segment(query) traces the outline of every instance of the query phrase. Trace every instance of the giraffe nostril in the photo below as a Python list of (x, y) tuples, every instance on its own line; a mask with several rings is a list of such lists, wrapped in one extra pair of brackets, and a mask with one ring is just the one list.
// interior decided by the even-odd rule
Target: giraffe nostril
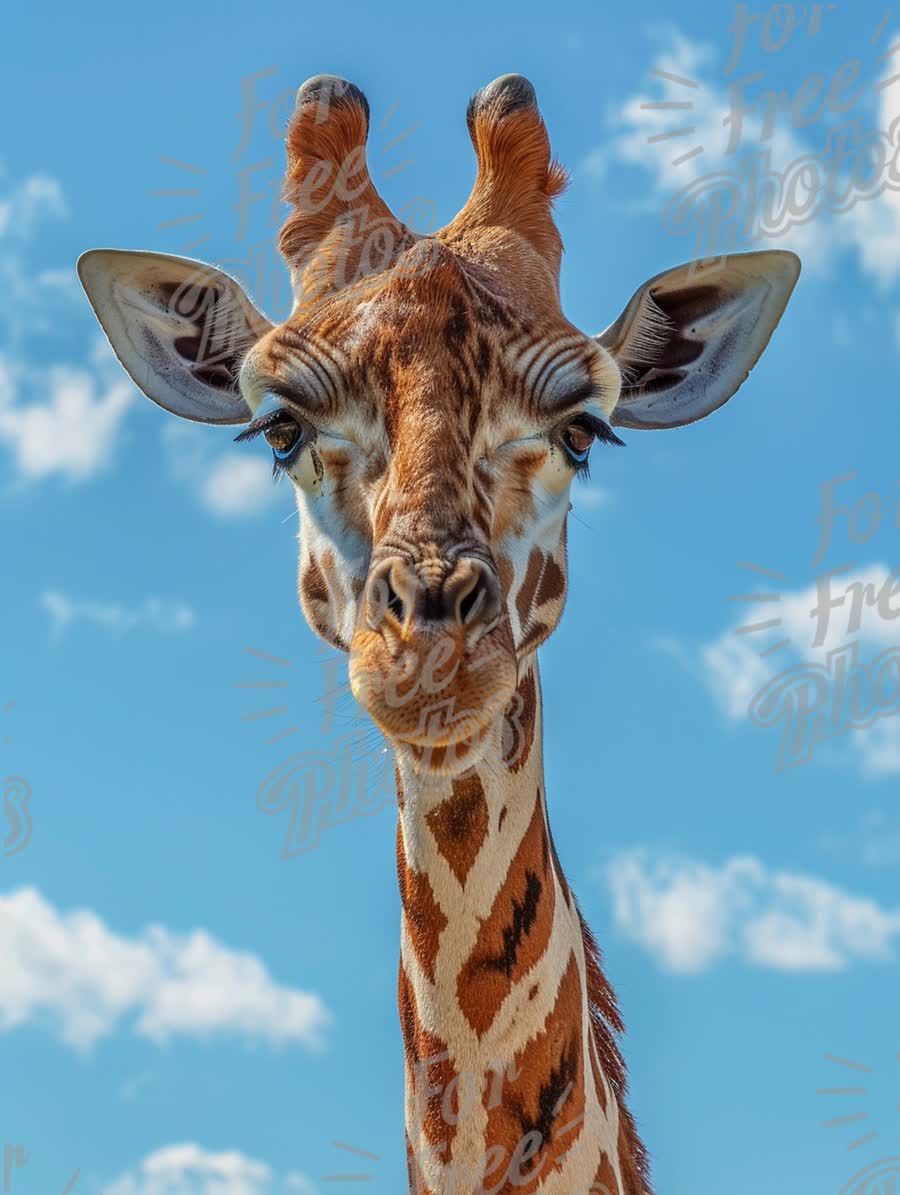
[(445, 583), (444, 591), (446, 615), (454, 618), (459, 625), (471, 628), (480, 623), (485, 627), (495, 618), (499, 610), (499, 589), (494, 572), (480, 561), (462, 557)]
[(366, 604), (366, 615), (369, 626), (374, 630), (381, 630), (388, 614), (402, 624), (406, 618), (414, 597), (415, 589), (415, 578), (404, 562), (392, 559), (382, 563), (371, 576), (367, 587)]
[(478, 611), (484, 604), (487, 597), (487, 592), (483, 583), (477, 583), (470, 592), (461, 599), (458, 606), (458, 613), (459, 621), (463, 624), (467, 624), (477, 616)]
[(405, 560), (394, 558), (380, 563), (369, 578), (366, 597), (366, 619), (371, 629), (383, 632), (388, 622), (396, 620), (407, 634), (414, 625), (421, 628), (450, 623), (471, 630), (486, 630), (499, 614), (501, 602), (499, 584), (493, 569), (477, 559), (462, 557), (449, 566), (449, 574), (424, 577)]
[(398, 621), (402, 622), (404, 618), (404, 604), (402, 598), (393, 587), (389, 575), (385, 580), (386, 593), (385, 594), (385, 605), (387, 610), (389, 610)]

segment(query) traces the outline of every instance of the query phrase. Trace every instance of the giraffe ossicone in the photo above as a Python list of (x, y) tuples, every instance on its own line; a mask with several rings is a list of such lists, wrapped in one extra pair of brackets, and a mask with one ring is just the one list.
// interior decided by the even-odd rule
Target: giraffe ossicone
[(403, 908), (399, 1000), (406, 1061), (406, 1123), (411, 1191), (468, 1194), (644, 1195), (650, 1190), (646, 1155), (628, 1108), (617, 1005), (553, 847), (544, 789), (541, 696), (535, 651), (557, 626), (567, 594), (566, 527), (571, 482), (588, 461), (620, 441), (613, 428), (674, 428), (707, 416), (734, 395), (765, 348), (799, 277), (799, 260), (788, 252), (757, 252), (669, 269), (640, 287), (605, 333), (587, 336), (565, 318), (558, 299), (561, 241), (551, 210), (567, 179), (555, 162), (530, 82), (508, 74), (476, 94), (466, 115), (479, 167), (470, 198), (449, 225), (426, 237), (402, 225), (379, 196), (365, 166), (369, 107), (359, 88), (329, 75), (301, 86), (287, 134), (286, 219), (279, 242), (295, 290), (292, 314), (276, 326), (258, 311), (237, 281), (209, 265), (161, 254), (94, 250), (78, 262), (83, 285), (121, 363), (148, 398), (185, 419), (246, 425), (239, 439), (265, 438), (296, 491), (300, 525), (299, 599), (314, 632), (348, 653), (352, 690), (395, 749), (399, 801), (398, 868)]

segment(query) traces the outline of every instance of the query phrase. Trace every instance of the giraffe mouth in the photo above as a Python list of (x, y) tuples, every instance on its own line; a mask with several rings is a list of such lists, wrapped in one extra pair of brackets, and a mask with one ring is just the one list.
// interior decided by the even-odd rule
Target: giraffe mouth
[(395, 654), (380, 634), (360, 628), (351, 647), (350, 678), (353, 694), (391, 743), (408, 747), (424, 767), (448, 767), (451, 757), (469, 759), (483, 747), (516, 689), (516, 662), (508, 626), (505, 621), (481, 639), (477, 651), (466, 651), (462, 637), (424, 638)]
[[(496, 720), (497, 715), (505, 703), (502, 698), (492, 704), (490, 720), (486, 722), (483, 716), (469, 715), (462, 716), (448, 726), (443, 720), (443, 711), (437, 711), (434, 720), (427, 722), (421, 731), (397, 737), (397, 741), (422, 753), (432, 749), (441, 750), (453, 748), (476, 747), (482, 745)], [(381, 729), (392, 737), (390, 727), (382, 726)]]

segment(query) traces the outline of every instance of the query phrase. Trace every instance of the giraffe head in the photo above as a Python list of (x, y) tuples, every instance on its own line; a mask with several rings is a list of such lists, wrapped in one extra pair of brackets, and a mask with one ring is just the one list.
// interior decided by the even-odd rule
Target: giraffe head
[(296, 490), (300, 516), (299, 595), (310, 626), (331, 643), (350, 652), (353, 691), (391, 741), (408, 746), (436, 770), (451, 770), (474, 754), (514, 692), (519, 662), (554, 630), (566, 596), (566, 522), (572, 478), (619, 442), (615, 428), (674, 428), (707, 416), (735, 393), (764, 349), (797, 280), (800, 262), (785, 251), (736, 255), (705, 269), (690, 264), (660, 274), (638, 289), (614, 323), (598, 336), (585, 335), (561, 311), (558, 282), (562, 247), (551, 209), (566, 180), (552, 156), (532, 87), (519, 75), (498, 78), (473, 98), (466, 114), (479, 168), (472, 193), (455, 220), (433, 235), (418, 235), (391, 216), (365, 168), (369, 107), (359, 89), (331, 76), (304, 83), (287, 134), (286, 199), (291, 209), (279, 239), (296, 297), (290, 318), (273, 327), (233, 278), (201, 263), (160, 254), (96, 250), (83, 255), (78, 268), (89, 299), (122, 364), (147, 396), (179, 417), (214, 424), (248, 424), (238, 439), (263, 436)]

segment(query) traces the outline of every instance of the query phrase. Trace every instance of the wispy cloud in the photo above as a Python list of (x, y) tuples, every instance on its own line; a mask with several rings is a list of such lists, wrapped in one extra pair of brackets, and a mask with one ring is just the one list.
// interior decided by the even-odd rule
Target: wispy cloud
[(141, 628), (167, 633), (190, 631), (196, 624), (196, 615), (191, 607), (183, 603), (165, 602), (155, 598), (147, 598), (139, 606), (129, 607), (115, 602), (82, 601), (76, 600), (57, 590), (45, 590), (40, 595), (40, 604), (50, 617), (54, 636), (59, 638), (75, 623), (87, 623), (112, 633), (123, 634)]
[(277, 496), (274, 485), (270, 461), (258, 455), (252, 456), (235, 452), (228, 452), (214, 460), (199, 485), (199, 492), (204, 505), (213, 513), (226, 517), (251, 517), (260, 513), (272, 505)]
[(0, 200), (0, 238), (24, 240), (31, 239), (40, 223), (50, 220), (64, 219), (68, 213), (61, 186), (58, 180), (46, 173), (38, 172), (11, 187)]
[(816, 844), (822, 852), (830, 857), (840, 856), (845, 859), (849, 857), (857, 859), (869, 868), (881, 868), (896, 867), (900, 862), (900, 821), (894, 816), (889, 817), (885, 811), (876, 809), (866, 813), (857, 825), (842, 824), (839, 832), (829, 831), (818, 834)]
[(615, 922), (625, 936), (648, 951), (663, 968), (678, 973), (698, 973), (731, 957), (752, 966), (787, 972), (830, 972), (843, 970), (855, 963), (893, 961), (895, 941), (900, 935), (900, 909), (885, 909), (871, 899), (855, 896), (821, 879), (797, 873), (772, 871), (754, 856), (735, 856), (716, 866), (695, 860), (637, 849), (615, 857), (605, 873), (613, 897)]
[[(695, 42), (672, 25), (664, 30), (665, 49), (647, 64), (645, 87), (631, 95), (610, 114), (612, 140), (608, 148), (591, 151), (581, 166), (587, 175), (600, 176), (612, 162), (625, 162), (648, 172), (658, 198), (671, 199), (702, 178), (739, 173), (745, 152), (769, 152), (771, 170), (783, 174), (794, 163), (822, 154), (830, 130), (852, 118), (860, 121), (861, 132), (879, 129), (886, 135), (900, 115), (900, 86), (874, 87), (897, 70), (892, 58), (878, 70), (875, 56), (863, 68), (861, 83), (868, 84), (868, 95), (850, 114), (828, 124), (823, 120), (801, 135), (791, 124), (789, 114), (781, 107), (774, 129), (767, 129), (767, 105), (759, 99), (766, 86), (749, 87), (739, 146), (730, 145), (733, 129), (729, 119), (732, 108), (721, 56), (711, 45)], [(879, 196), (860, 201), (843, 212), (820, 210), (812, 220), (764, 242), (771, 248), (784, 247), (797, 250), (808, 267), (826, 269), (840, 252), (854, 251), (863, 269), (883, 288), (900, 281), (900, 192), (886, 188)], [(884, 33), (878, 48), (894, 45), (899, 38)], [(795, 80), (795, 90), (806, 82), (807, 64)], [(705, 256), (693, 243), (683, 256)], [(684, 233), (697, 232), (696, 220)], [(748, 214), (740, 211), (735, 224)]]
[(211, 1152), (191, 1142), (162, 1148), (145, 1157), (136, 1169), (117, 1177), (103, 1188), (110, 1195), (288, 1195), (315, 1195), (314, 1186), (302, 1175), (294, 1171), (280, 1181), (269, 1165), (236, 1151)]
[(0, 192), (0, 390), (0, 445), (8, 451), (14, 468), (5, 474), (28, 484), (56, 476), (72, 483), (89, 481), (108, 466), (113, 458), (121, 425), (135, 395), (135, 389), (109, 354), (93, 353), (85, 363), (43, 364), (53, 355), (46, 350), (60, 330), (69, 327), (79, 304), (85, 320), (89, 317), (73, 267), (34, 269), (29, 263), (30, 244), (44, 222), (66, 218), (67, 207), (59, 181), (46, 174), (36, 174)]
[(222, 945), (201, 928), (181, 934), (157, 925), (132, 938), (115, 933), (91, 910), (59, 912), (35, 888), (20, 888), (0, 898), (0, 1033), (29, 1024), (45, 1025), (68, 1045), (85, 1052), (125, 1023), (139, 1036), (160, 1045), (178, 1036), (235, 1035), (279, 1045), (293, 1043), (317, 1049), (332, 1018), (318, 994), (278, 985), (258, 957)]
[(0, 440), (11, 452), (19, 477), (31, 483), (56, 475), (72, 482), (85, 482), (106, 468), (112, 459), (123, 419), (136, 393), (127, 378), (107, 380), (83, 367), (56, 366), (46, 370), (34, 368), (8, 358), (0, 362)]
[(216, 429), (171, 422), (163, 427), (162, 440), (173, 476), (191, 488), (200, 504), (212, 514), (225, 518), (250, 518), (261, 514), (280, 503), (289, 510), (293, 504), (290, 485), (278, 486), (273, 478), (271, 461), (264, 453), (249, 446), (242, 452), (232, 448), (220, 449), (221, 437), (216, 435)]
[(900, 717), (894, 716), (885, 719), (864, 730), (855, 730), (851, 732), (851, 741), (860, 758), (863, 774), (873, 778), (900, 775)]
[(0, 178), (0, 329), (6, 347), (17, 345), (25, 339), (52, 331), (80, 296), (74, 265), (55, 269), (36, 269), (29, 262), (30, 245), (43, 224), (67, 219), (68, 211), (60, 182), (47, 174), (36, 173), (13, 185)]
[(576, 513), (580, 507), (591, 510), (603, 509), (608, 506), (612, 500), (612, 495), (609, 490), (593, 484), (579, 487), (572, 492), (572, 500)]
[[(872, 600), (895, 585), (895, 572), (882, 563), (875, 563), (833, 578), (829, 587), (836, 600), (843, 596), (844, 604), (830, 611), (820, 643), (816, 643), (818, 623), (812, 613), (818, 604), (817, 584), (760, 596), (760, 601), (746, 603), (730, 627), (695, 649), (672, 637), (659, 637), (654, 645), (673, 657), (707, 688), (720, 709), (732, 722), (748, 718), (753, 698), (781, 673), (808, 661), (823, 666), (829, 653), (849, 642), (859, 642), (873, 657), (897, 644), (897, 617), (885, 617), (882, 604)], [(888, 715), (867, 728), (851, 730), (847, 738), (865, 776), (900, 775), (900, 716)], [(782, 646), (772, 655), (763, 654), (780, 642)]]

